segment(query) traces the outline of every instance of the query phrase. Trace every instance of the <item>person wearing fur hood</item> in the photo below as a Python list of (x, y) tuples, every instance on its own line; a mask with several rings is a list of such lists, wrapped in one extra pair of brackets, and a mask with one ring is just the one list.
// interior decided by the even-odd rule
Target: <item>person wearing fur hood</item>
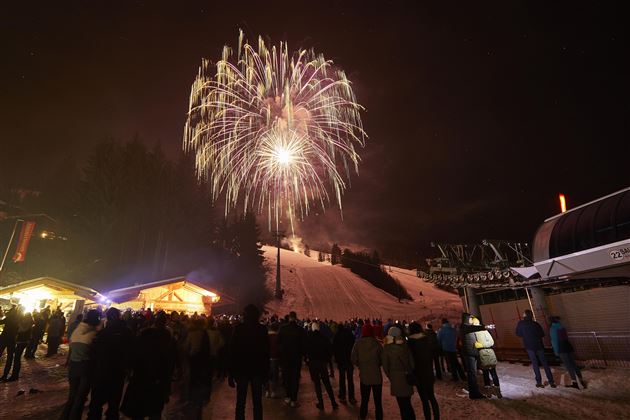
[(412, 373), (414, 366), (414, 362), (401, 330), (397, 327), (391, 327), (385, 339), (382, 362), (384, 371), (390, 380), (390, 391), (392, 396), (395, 396), (399, 407), (402, 420), (415, 420), (415, 413), (411, 401), (411, 397), (414, 391), (413, 386), (408, 380), (408, 375)]

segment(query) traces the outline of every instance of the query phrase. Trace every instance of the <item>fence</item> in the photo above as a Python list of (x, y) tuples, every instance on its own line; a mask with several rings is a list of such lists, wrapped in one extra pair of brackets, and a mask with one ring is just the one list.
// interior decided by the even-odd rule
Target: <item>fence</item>
[(626, 331), (619, 331), (601, 332), (589, 331), (587, 332), (570, 332), (568, 336), (574, 348), (576, 359), (588, 362), (590, 365), (603, 367), (608, 366), (618, 366), (630, 368), (630, 332)]

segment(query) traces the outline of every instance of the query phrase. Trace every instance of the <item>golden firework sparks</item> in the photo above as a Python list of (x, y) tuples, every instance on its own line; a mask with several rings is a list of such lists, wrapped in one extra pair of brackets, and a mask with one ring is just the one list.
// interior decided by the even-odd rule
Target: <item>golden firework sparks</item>
[(244, 210), (268, 211), (270, 228), (273, 219), (277, 227), (282, 217), (288, 217), (293, 225), (294, 217), (304, 218), (314, 203), (324, 209), (333, 196), (341, 211), (341, 200), (351, 168), (358, 172), (359, 157), (354, 145), (363, 146), (367, 136), (362, 127), (360, 112), (363, 108), (357, 103), (350, 82), (343, 71), (333, 68), (332, 62), (311, 50), (299, 50), (290, 55), (286, 42), (270, 48), (259, 37), (257, 49), (245, 41), (241, 30), (236, 56), (230, 47), (225, 46), (220, 60), (214, 64), (204, 59), (191, 89), (188, 115), (184, 131), (184, 150), (195, 152), (197, 177), (210, 183), (213, 201), (225, 194), (226, 214), (242, 202)]

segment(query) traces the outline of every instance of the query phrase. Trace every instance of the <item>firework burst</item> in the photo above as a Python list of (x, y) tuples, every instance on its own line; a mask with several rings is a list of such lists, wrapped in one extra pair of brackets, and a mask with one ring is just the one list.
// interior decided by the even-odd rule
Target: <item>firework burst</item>
[(303, 218), (314, 205), (324, 208), (333, 200), (341, 207), (341, 199), (352, 169), (358, 173), (359, 156), (354, 145), (363, 146), (366, 137), (360, 118), (361, 106), (357, 103), (349, 81), (343, 71), (333, 68), (332, 63), (312, 50), (299, 50), (290, 55), (286, 42), (269, 48), (260, 37), (256, 48), (244, 41), (241, 31), (236, 55), (228, 45), (224, 47), (221, 59), (214, 64), (204, 59), (192, 87), (188, 115), (184, 132), (184, 150), (195, 152), (197, 177), (210, 183), (213, 199), (225, 195), (225, 213), (242, 203), (245, 210), (268, 211), (270, 228), (284, 217), (289, 217), (292, 226), (295, 217)]

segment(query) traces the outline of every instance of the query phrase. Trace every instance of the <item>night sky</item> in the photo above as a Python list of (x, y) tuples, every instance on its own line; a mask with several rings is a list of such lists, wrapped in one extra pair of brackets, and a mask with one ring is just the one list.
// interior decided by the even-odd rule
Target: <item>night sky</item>
[(430, 241), (473, 242), (485, 238), (530, 240), (539, 224), (558, 210), (557, 193), (567, 194), (569, 208), (630, 185), (628, 133), (629, 95), (627, 16), (613, 2), (424, 2), (409, 1), (261, 2), (230, 1), (184, 2), (131, 2), (92, 1), (63, 6), (58, 2), (12, 2), (0, 9), (0, 181), (6, 185), (38, 189), (52, 170), (68, 155), (84, 160), (94, 144), (108, 138), (127, 140), (136, 134), (149, 145), (159, 142), (173, 160), (179, 156), (190, 87), (202, 57), (217, 59), (224, 44), (236, 45), (239, 27), (252, 42), (260, 34), (276, 42), (287, 40), (290, 48), (313, 48), (347, 71), (359, 102), (367, 108), (362, 118), (369, 137), (359, 173), (344, 197), (344, 222), (333, 208), (298, 225), (298, 232), (310, 243), (329, 241), (379, 248), (389, 253), (423, 256)]

